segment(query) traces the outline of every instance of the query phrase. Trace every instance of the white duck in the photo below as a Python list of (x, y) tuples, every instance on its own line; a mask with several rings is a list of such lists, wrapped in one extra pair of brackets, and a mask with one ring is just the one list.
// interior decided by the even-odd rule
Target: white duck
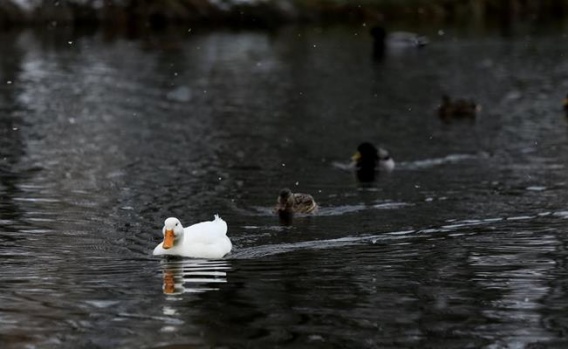
[(217, 259), (221, 258), (230, 252), (232, 248), (232, 244), (230, 240), (226, 235), (227, 229), (227, 223), (216, 214), (213, 221), (202, 222), (183, 228), (182, 224), (177, 218), (171, 217), (166, 219), (162, 231), (165, 239), (153, 250), (153, 255), (171, 255), (185, 257), (212, 259)]

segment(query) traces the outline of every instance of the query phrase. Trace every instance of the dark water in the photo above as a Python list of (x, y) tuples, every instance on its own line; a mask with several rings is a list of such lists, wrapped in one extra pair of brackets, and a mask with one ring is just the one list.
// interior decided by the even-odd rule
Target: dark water
[[(2, 348), (282, 348), (535, 348), (568, 346), (568, 122), (561, 109), (561, 101), (568, 91), (568, 36), (562, 31), (501, 36), (497, 33), (431, 35), (432, 44), (427, 49), (390, 51), (382, 62), (373, 62), (367, 28), (285, 29), (274, 33), (217, 31), (136, 40), (112, 39), (102, 33), (79, 37), (67, 32), (9, 33), (0, 37), (0, 342)], [(161, 260), (151, 256), (165, 218), (174, 215), (187, 225), (212, 218), (217, 213), (227, 221), (235, 251), (221, 261)], [(397, 169), (371, 185), (360, 185), (336, 164), (347, 162), (359, 142), (365, 139), (386, 146), (397, 161)], [(298, 217), (291, 226), (282, 226), (269, 210), (283, 186), (313, 194), (322, 207), (317, 217)], [(477, 99), (484, 108), (475, 122), (441, 123), (434, 110), (443, 92)]]

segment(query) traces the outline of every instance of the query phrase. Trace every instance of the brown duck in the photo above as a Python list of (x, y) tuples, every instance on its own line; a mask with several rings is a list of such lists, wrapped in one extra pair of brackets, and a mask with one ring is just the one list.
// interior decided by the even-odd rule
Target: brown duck
[(476, 114), (480, 109), (480, 106), (472, 100), (459, 99), (454, 101), (447, 95), (443, 95), (441, 103), (438, 109), (438, 114), (441, 119), (445, 121), (448, 121), (452, 119), (469, 118), (475, 118)]
[(277, 199), (276, 205), (273, 211), (281, 216), (290, 216), (297, 213), (304, 214), (308, 214), (315, 213), (319, 207), (312, 196), (308, 194), (298, 193), (292, 193), (290, 189), (286, 188), (282, 189)]

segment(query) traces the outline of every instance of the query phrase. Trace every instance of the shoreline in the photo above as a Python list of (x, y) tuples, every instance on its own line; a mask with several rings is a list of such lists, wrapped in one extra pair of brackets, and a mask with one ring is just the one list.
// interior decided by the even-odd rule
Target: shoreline
[(144, 4), (134, 1), (126, 1), (124, 5), (118, 5), (111, 1), (106, 1), (99, 6), (91, 6), (83, 4), (79, 1), (57, 1), (34, 7), (25, 8), (12, 1), (3, 1), (0, 7), (0, 29), (9, 29), (15, 27), (30, 27), (46, 25), (59, 26), (87, 27), (92, 26), (113, 28), (118, 31), (143, 30), (160, 30), (173, 25), (198, 25), (208, 27), (225, 27), (269, 29), (288, 24), (315, 23), (334, 24), (341, 23), (410, 21), (421, 24), (439, 25), (443, 24), (497, 21), (505, 24), (521, 20), (526, 20), (545, 23), (549, 20), (560, 20), (568, 16), (568, 0), (552, 0), (545, 3), (537, 0), (510, 0), (503, 4), (495, 4), (488, 0), (473, 0), (462, 3), (449, 3), (441, 1), (412, 0), (404, 1), (379, 1), (363, 0), (357, 3), (342, 1), (321, 0), (308, 2), (304, 0), (288, 1), (274, 1), (250, 0), (231, 5), (227, 2), (203, 0), (176, 0)]

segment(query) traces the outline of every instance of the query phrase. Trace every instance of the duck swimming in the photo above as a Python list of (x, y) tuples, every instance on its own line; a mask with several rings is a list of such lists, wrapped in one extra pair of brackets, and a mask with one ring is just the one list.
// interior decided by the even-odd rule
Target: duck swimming
[(278, 214), (282, 218), (288, 218), (292, 216), (297, 213), (302, 214), (311, 214), (317, 212), (318, 206), (314, 199), (311, 195), (302, 193), (292, 193), (290, 189), (284, 187), (281, 191), (277, 199), (276, 205), (273, 211)]
[(377, 149), (371, 142), (363, 142), (358, 147), (356, 152), (352, 157), (352, 166), (356, 171), (357, 176), (360, 181), (373, 181), (375, 178), (376, 171), (383, 172), (389, 172), (395, 169), (395, 162), (386, 149), (380, 148)]
[(388, 32), (383, 26), (379, 25), (375, 25), (370, 28), (370, 33), (373, 38), (375, 45), (383, 47), (391, 47), (396, 48), (413, 47), (418, 48), (426, 46), (429, 42), (428, 38), (424, 36), (419, 35), (415, 33), (402, 31), (392, 32)]
[(448, 95), (443, 95), (441, 104), (438, 108), (438, 114), (440, 118), (444, 121), (448, 121), (452, 119), (467, 118), (475, 118), (476, 114), (480, 109), (480, 106), (472, 100), (459, 99), (453, 102)]
[(213, 221), (201, 222), (184, 228), (181, 223), (177, 218), (171, 217), (166, 219), (162, 231), (165, 239), (153, 250), (153, 255), (167, 255), (196, 258), (213, 259), (218, 259), (223, 257), (231, 251), (232, 245), (230, 239), (226, 236), (227, 228), (227, 223), (216, 214)]

